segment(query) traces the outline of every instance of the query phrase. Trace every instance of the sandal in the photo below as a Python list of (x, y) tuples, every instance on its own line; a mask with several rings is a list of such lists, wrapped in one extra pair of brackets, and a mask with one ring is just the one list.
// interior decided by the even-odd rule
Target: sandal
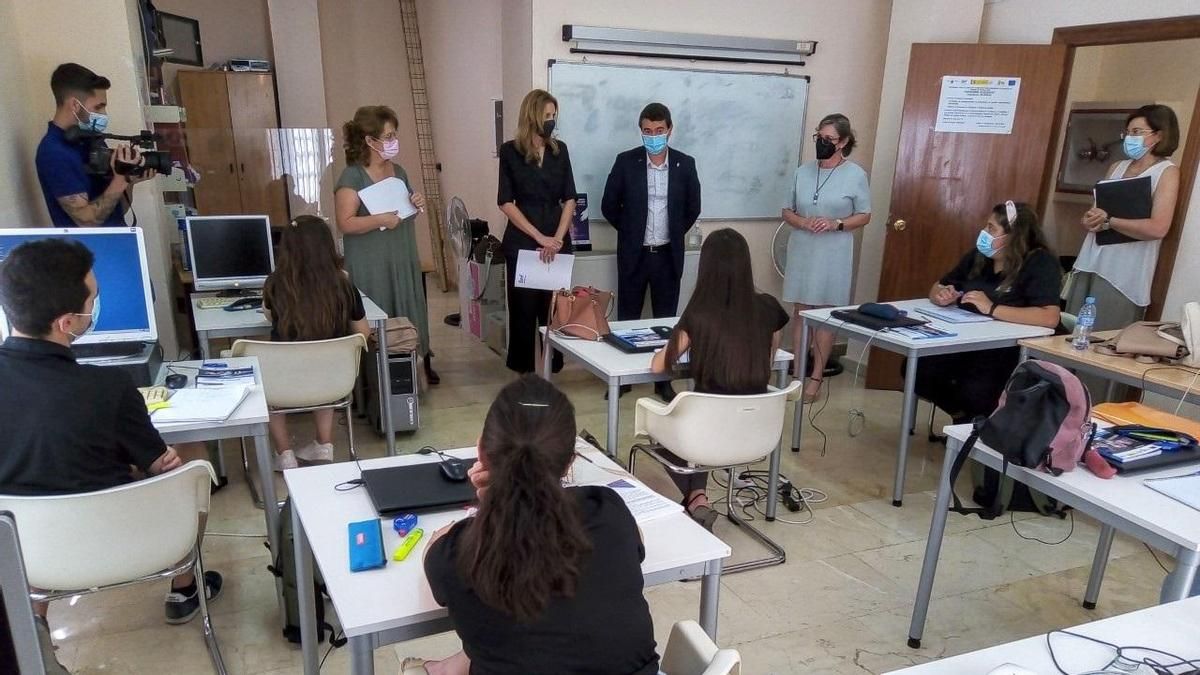
[(807, 390), (807, 384), (806, 384), (804, 393), (802, 395), (802, 400), (804, 404), (810, 404), (815, 402), (819, 396), (821, 388), (823, 384), (823, 378), (805, 377), (806, 382), (811, 381), (818, 383), (815, 391), (810, 394)]
[(428, 671), (425, 666), (430, 661), (422, 658), (408, 657), (402, 661), (401, 666), (400, 675), (427, 675)]
[[(684, 503), (685, 509), (689, 516), (705, 529), (711, 533), (713, 529), (718, 516), (718, 513), (708, 505), (700, 505), (693, 508), (685, 496)], [(692, 498), (691, 502), (694, 502), (700, 495)]]

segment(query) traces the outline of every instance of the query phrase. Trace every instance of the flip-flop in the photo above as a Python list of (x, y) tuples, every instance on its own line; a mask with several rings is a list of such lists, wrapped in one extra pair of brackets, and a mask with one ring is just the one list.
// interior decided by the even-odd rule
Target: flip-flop
[(707, 531), (712, 532), (718, 516), (717, 512), (708, 506), (702, 505), (694, 508), (689, 511), (689, 515)]

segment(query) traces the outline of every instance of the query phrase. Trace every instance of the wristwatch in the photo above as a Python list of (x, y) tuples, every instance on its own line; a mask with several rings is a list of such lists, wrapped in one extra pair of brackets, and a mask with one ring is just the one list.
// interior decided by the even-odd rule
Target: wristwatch
[(1111, 230), (1111, 217), (1106, 217), (1103, 222), (1100, 229), (1103, 231)]
[(837, 231), (844, 231), (845, 227), (844, 226), (844, 222), (841, 218), (836, 220), (837, 226)]

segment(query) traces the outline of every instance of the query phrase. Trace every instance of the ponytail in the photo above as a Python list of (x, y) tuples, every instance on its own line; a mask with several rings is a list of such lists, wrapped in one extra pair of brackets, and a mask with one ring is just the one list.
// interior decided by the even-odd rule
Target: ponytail
[(489, 410), (481, 439), (481, 451), (488, 461), (490, 481), (477, 514), (466, 531), (458, 562), (463, 577), (482, 602), (522, 621), (532, 621), (541, 614), (555, 597), (573, 597), (584, 555), (591, 550), (577, 502), (560, 484), (573, 458), (576, 431), (573, 406), (562, 392), (541, 378), (529, 374), (504, 388)]

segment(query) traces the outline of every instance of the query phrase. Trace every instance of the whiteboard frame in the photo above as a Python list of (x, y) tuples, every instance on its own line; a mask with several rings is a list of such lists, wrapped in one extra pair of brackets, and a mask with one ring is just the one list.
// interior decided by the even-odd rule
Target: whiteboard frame
[[(614, 67), (632, 69), (650, 69), (694, 73), (707, 73), (737, 75), (764, 75), (806, 80), (808, 88), (803, 106), (803, 117), (806, 124), (808, 103), (811, 96), (812, 79), (810, 75), (801, 75), (753, 70), (740, 70), (706, 69), (651, 65), (641, 65), (589, 60), (585, 58), (583, 60), (549, 59), (547, 65), (547, 89), (553, 96), (553, 66), (557, 64)], [(699, 217), (696, 222), (766, 221), (777, 222), (779, 216), (754, 216), (737, 218), (717, 217)], [(800, 164), (804, 146), (804, 134), (800, 138), (798, 155), (795, 159), (797, 168)], [(595, 221), (609, 223), (602, 215), (598, 217), (589, 216), (589, 222)]]

